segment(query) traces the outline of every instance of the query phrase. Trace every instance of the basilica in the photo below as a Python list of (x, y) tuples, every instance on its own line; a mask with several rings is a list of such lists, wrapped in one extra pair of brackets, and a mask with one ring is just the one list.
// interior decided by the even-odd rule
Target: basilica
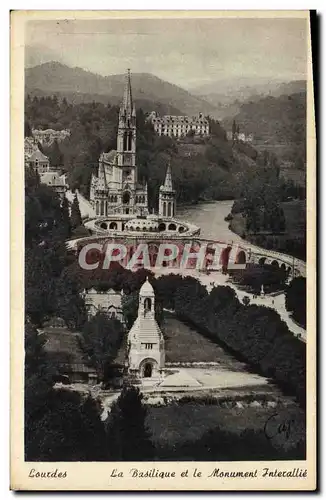
[(94, 214), (93, 218), (85, 222), (85, 226), (92, 234), (122, 236), (143, 233), (155, 233), (160, 237), (170, 235), (178, 237), (199, 234), (200, 229), (193, 225), (176, 219), (176, 192), (173, 186), (171, 165), (167, 163), (165, 179), (159, 190), (158, 213), (149, 213), (147, 183), (141, 183), (138, 178), (136, 151), (137, 130), (136, 117), (136, 111), (132, 96), (132, 92), (130, 71), (128, 69), (122, 102), (119, 112), (117, 140), (117, 148), (107, 153), (103, 152), (100, 156), (97, 175), (92, 174), (90, 189), (90, 201)]
[[(132, 95), (130, 71), (128, 69), (122, 104), (120, 108), (119, 116), (117, 142), (117, 149), (106, 153), (102, 153), (99, 160), (98, 174), (91, 177), (90, 200), (97, 216), (105, 216), (113, 213), (137, 216), (138, 215), (144, 216), (148, 215), (148, 204), (147, 183), (139, 183), (137, 172), (136, 149), (136, 110), (133, 102)], [(171, 216), (175, 210), (175, 193), (172, 188), (171, 174), (169, 170), (169, 178), (162, 190), (162, 197), (161, 209)]]

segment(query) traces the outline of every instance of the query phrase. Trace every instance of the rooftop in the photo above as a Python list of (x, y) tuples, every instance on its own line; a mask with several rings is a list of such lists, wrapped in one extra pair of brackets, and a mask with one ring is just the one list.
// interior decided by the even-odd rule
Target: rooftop
[(32, 161), (38, 161), (47, 162), (49, 161), (48, 157), (43, 154), (39, 149), (37, 149), (31, 154), (29, 160)]
[(52, 171), (48, 171), (50, 172), (45, 172), (40, 175), (41, 182), (50, 186), (64, 186), (66, 185), (65, 180), (65, 176), (60, 176), (58, 172)]

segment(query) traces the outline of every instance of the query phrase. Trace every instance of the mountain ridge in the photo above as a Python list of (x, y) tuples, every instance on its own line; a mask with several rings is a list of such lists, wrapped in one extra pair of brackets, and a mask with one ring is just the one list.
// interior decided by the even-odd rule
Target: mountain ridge
[[(31, 67), (25, 68), (25, 84), (26, 92), (31, 92), (36, 89), (49, 93), (54, 93), (58, 92), (62, 94), (67, 93), (91, 94), (107, 96), (108, 100), (112, 97), (122, 96), (125, 79), (125, 75), (121, 74), (103, 76), (83, 69), (78, 67), (71, 67), (56, 61), (51, 61)], [(191, 115), (201, 113), (214, 115), (215, 107), (199, 97), (193, 95), (186, 90), (172, 83), (170, 83), (150, 73), (132, 73), (132, 84), (133, 96), (135, 100), (140, 99), (155, 102), (159, 102), (166, 106), (180, 110), (181, 114)]]

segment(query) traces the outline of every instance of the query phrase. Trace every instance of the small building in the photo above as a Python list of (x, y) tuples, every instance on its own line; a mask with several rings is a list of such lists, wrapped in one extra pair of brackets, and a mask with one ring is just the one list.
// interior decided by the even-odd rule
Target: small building
[(159, 326), (155, 318), (155, 296), (153, 288), (149, 282), (148, 276), (139, 293), (139, 301), (138, 316), (128, 334), (128, 373), (129, 375), (147, 385), (156, 385), (161, 382), (164, 376), (165, 358), (164, 338)]
[(35, 149), (29, 156), (26, 160), (27, 165), (37, 171), (40, 175), (50, 170), (50, 165), (49, 158), (45, 155), (38, 149)]
[(238, 142), (251, 143), (253, 142), (253, 134), (251, 133), (247, 135), (243, 132), (235, 131), (227, 131), (227, 140), (230, 141)]
[(94, 316), (99, 312), (104, 313), (108, 318), (113, 319), (118, 319), (122, 323), (124, 323), (124, 319), (122, 309), (122, 292), (116, 291), (112, 289), (105, 291), (97, 291), (95, 287), (83, 292), (85, 300), (85, 304), (87, 311), (88, 317), (90, 318)]
[(66, 174), (60, 175), (60, 173), (56, 171), (47, 170), (49, 171), (44, 172), (40, 174), (40, 182), (49, 186), (55, 190), (58, 195), (62, 198), (64, 198), (66, 192), (68, 187), (66, 183)]

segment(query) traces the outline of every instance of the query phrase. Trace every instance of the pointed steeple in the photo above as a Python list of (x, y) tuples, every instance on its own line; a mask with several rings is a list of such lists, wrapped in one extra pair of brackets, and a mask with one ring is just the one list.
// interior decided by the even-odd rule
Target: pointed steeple
[(131, 81), (130, 73), (130, 69), (127, 70), (126, 81), (121, 111), (123, 111), (130, 115), (134, 113), (134, 107), (132, 98)]
[(160, 186), (159, 195), (159, 215), (162, 217), (174, 217), (176, 212), (176, 193), (173, 187), (172, 181), (171, 166), (169, 161), (165, 178), (164, 184)]
[(101, 190), (105, 190), (107, 189), (107, 185), (106, 178), (105, 170), (104, 166), (102, 162), (101, 161), (99, 165), (98, 176), (98, 188)]
[(171, 166), (170, 161), (167, 168), (164, 184), (161, 187), (162, 190), (170, 192), (173, 192), (172, 175), (171, 170)]

